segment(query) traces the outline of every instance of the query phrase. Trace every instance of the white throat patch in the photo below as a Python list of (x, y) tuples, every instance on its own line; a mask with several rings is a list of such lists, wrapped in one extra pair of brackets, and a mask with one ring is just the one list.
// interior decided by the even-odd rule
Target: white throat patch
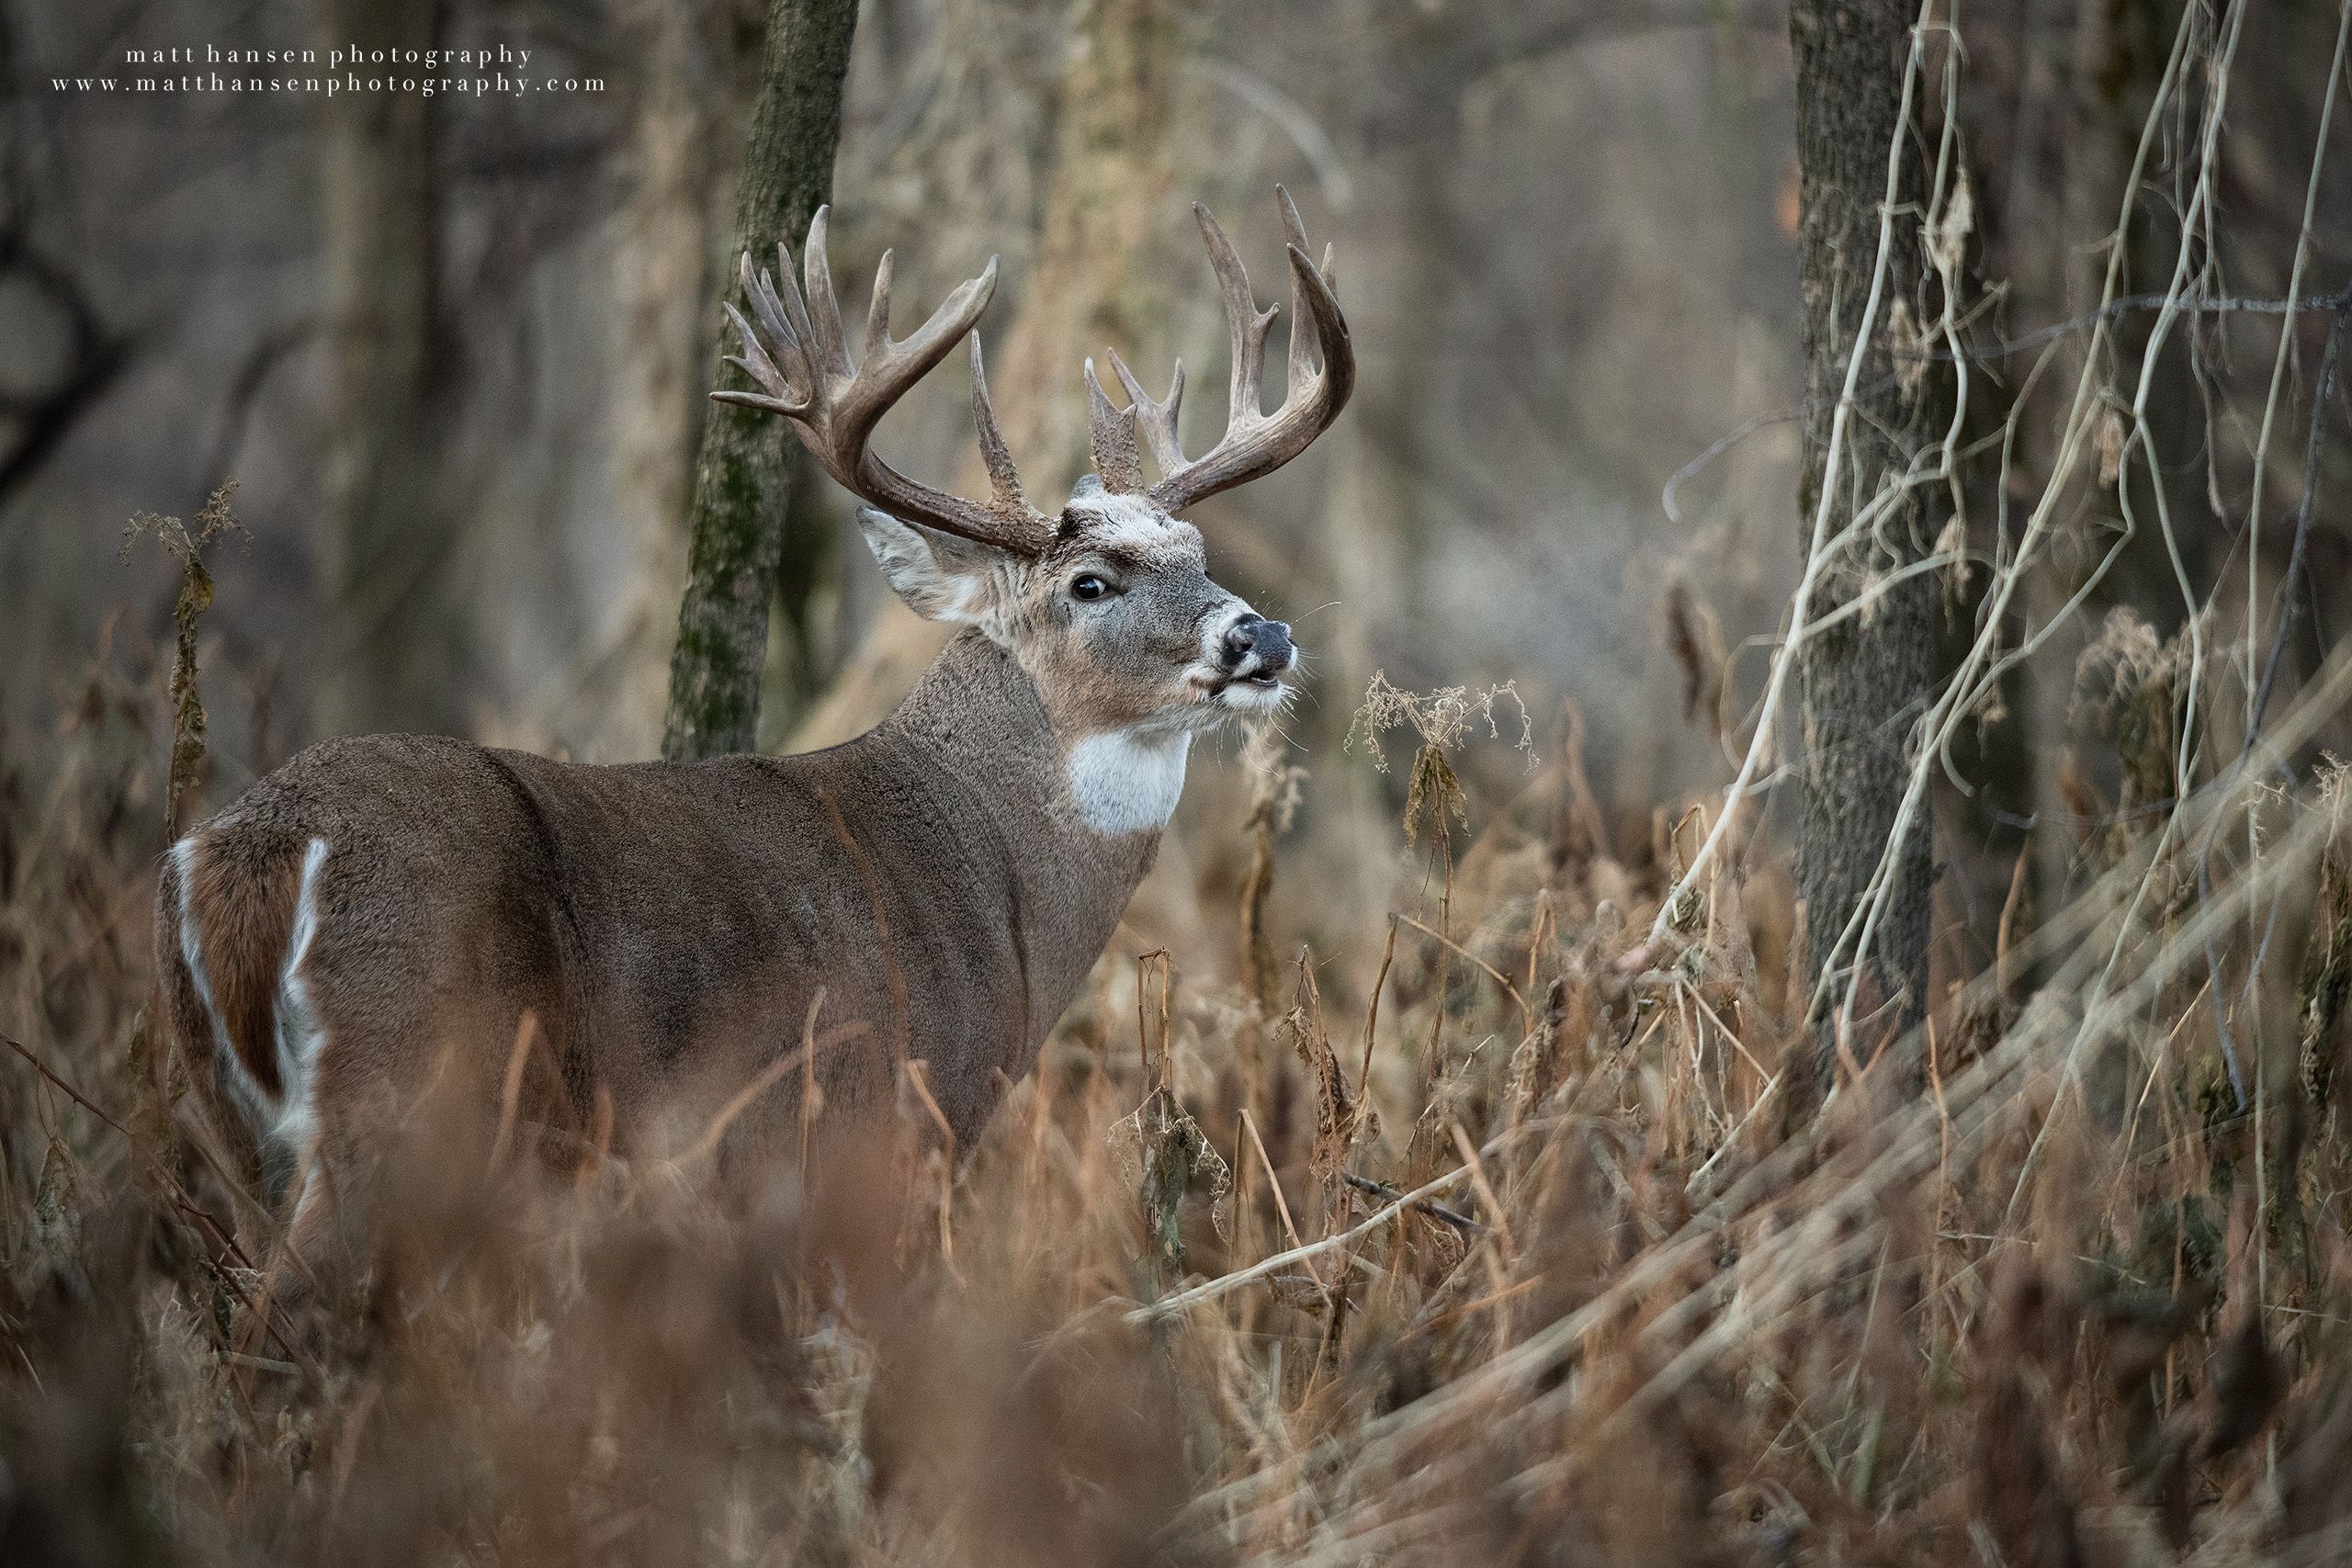
[(1072, 745), (1068, 761), (1069, 785), (1082, 818), (1096, 831), (1109, 835), (1162, 829), (1173, 814), (1183, 786), (1191, 735), (1182, 732), (1140, 735), (1126, 729), (1088, 737)]

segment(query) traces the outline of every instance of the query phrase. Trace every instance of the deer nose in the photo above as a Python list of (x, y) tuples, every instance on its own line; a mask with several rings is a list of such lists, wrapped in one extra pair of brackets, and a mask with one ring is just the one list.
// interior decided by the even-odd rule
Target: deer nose
[(1236, 672), (1277, 673), (1290, 667), (1295, 652), (1286, 623), (1266, 619), (1252, 613), (1244, 613), (1225, 631), (1222, 641), (1224, 661), (1227, 669)]

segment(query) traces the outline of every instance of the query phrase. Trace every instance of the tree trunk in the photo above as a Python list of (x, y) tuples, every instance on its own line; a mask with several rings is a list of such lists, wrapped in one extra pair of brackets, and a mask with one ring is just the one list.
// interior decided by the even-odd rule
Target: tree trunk
[[(791, 472), (783, 422), (756, 411), (715, 404), (708, 411), (696, 469), (687, 584), (672, 668), (663, 754), (673, 761), (752, 750), (757, 727), (771, 607), (784, 558)], [(796, 263), (813, 213), (829, 198), (856, 8), (855, 0), (771, 0), (760, 92), (740, 176), (736, 249), (772, 267), (779, 241), (790, 243)], [(712, 384), (751, 390), (750, 379), (723, 360), (733, 345), (721, 327)]]
[[(1870, 592), (1873, 606), (1813, 639), (1798, 665), (1801, 723), (1797, 881), (1804, 909), (1810, 1018), (1805, 1059), (1792, 1080), (1791, 1110), (1807, 1112), (1827, 1090), (1838, 1057), (1840, 1012), (1851, 983), (1858, 1037), (1848, 1043), (1860, 1059), (1917, 1022), (1925, 1011), (1931, 911), (1930, 834), (1924, 809), (1893, 843), (1911, 763), (1911, 740), (1933, 683), (1937, 629), (1934, 579), (1926, 573), (1889, 585), (1888, 572), (1926, 554), (1938, 528), (1917, 490), (1828, 571), (1816, 591), (1816, 619)], [(1807, 362), (1801, 536), (1809, 542), (1826, 486), (1829, 491), (1826, 536), (1835, 537), (1883, 487), (1898, 482), (1915, 453), (1939, 432), (1943, 378), (1914, 358), (1897, 359), (1897, 346), (1917, 349), (1917, 322), (1929, 320), (1919, 224), (1900, 207), (1922, 199), (1917, 159), (1905, 156), (1883, 289), (1868, 333), (1838, 474), (1826, 474), (1832, 426), (1877, 265), (1891, 145), (1899, 133), (1910, 9), (1872, 0), (1796, 0), (1790, 17), (1796, 67), (1803, 344)], [(1859, 953), (1853, 926), (1881, 859), (1891, 857), (1892, 880), (1866, 951)]]
[[(447, 729), (463, 720), (451, 674), (458, 659), (457, 613), (440, 576), (451, 530), (432, 495), (433, 381), (438, 196), (435, 170), (436, 99), (394, 91), (335, 95), (322, 105), (325, 295), (329, 375), (321, 518), (320, 578), (329, 644), (319, 697), (321, 725), (328, 733), (373, 728)], [(312, 0), (309, 19), (321, 46), (416, 49), (437, 39), (438, 0)]]

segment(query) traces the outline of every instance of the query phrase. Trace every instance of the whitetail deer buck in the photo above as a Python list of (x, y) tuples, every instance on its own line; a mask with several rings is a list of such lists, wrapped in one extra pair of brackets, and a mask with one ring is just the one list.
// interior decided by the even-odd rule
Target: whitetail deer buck
[[(864, 502), (863, 531), (895, 590), (919, 614), (963, 626), (893, 716), (856, 740), (812, 754), (611, 766), (571, 765), (438, 737), (379, 736), (332, 739), (300, 755), (173, 847), (159, 880), (156, 941), (169, 1026), (217, 1126), (275, 1194), (299, 1176), (292, 1226), (297, 1251), (313, 1247), (348, 1199), (370, 1140), (410, 1117), (426, 1083), (451, 1062), (487, 1084), (535, 1059), (526, 1116), (587, 1130), (605, 1112), (617, 1146), (642, 1148), (766, 1074), (788, 1100), (800, 1073), (777, 1071), (808, 1038), (828, 1103), (871, 1102), (915, 1058), (959, 1145), (967, 1148), (1007, 1082), (1022, 1076), (1112, 934), (1177, 802), (1192, 739), (1227, 720), (1277, 710), (1295, 656), (1289, 635), (1208, 579), (1200, 534), (1176, 513), (1286, 463), (1330, 424), (1351, 394), (1355, 367), (1326, 254), (1318, 268), (1289, 197), (1279, 193), (1295, 288), (1284, 403), (1263, 414), (1259, 387), (1272, 310), (1259, 311), (1239, 258), (1204, 208), (1194, 208), (1228, 316), (1232, 356), (1228, 428), (1212, 451), (1188, 460), (1177, 437), (1182, 369), (1159, 402), (1112, 356), (1132, 406), (1116, 410), (1087, 364), (1095, 468), (1055, 517), (1026, 502), (988, 400), (977, 335), (971, 346), (974, 421), (993, 494), (974, 502), (905, 479), (870, 449), (878, 420), (971, 331), (991, 295), (996, 265), (957, 288), (910, 340), (888, 336), (889, 255), (876, 276), (862, 364), (854, 366), (829, 270), (823, 210), (807, 236), (805, 298), (779, 245), (781, 287), (741, 263), (757, 328), (729, 305), (757, 392), (712, 395), (785, 416), (824, 471)], [(1162, 476), (1143, 483), (1136, 433)]]

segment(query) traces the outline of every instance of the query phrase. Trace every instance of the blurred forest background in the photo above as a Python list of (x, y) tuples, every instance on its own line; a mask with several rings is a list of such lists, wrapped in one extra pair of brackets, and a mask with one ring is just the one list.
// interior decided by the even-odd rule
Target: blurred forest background
[[(927, 301), (1001, 253), (1004, 282), (982, 328), (1013, 448), (1041, 492), (1083, 470), (1081, 357), (1113, 344), (1151, 378), (1181, 353), (1199, 380), (1222, 375), (1219, 310), (1185, 209), (1196, 197), (1216, 208), (1262, 279), (1281, 276), (1269, 187), (1283, 180), (1337, 250), (1363, 384), (1340, 430), (1288, 473), (1203, 510), (1215, 566), (1246, 596), (1299, 626), (1312, 694), (1292, 733), (1315, 778), (1296, 830), (1351, 842), (1378, 781), (1337, 745), (1374, 671), (1406, 687), (1517, 680), (1548, 742), (1573, 700), (1595, 789), (1631, 844), (1647, 840), (1651, 807), (1723, 778), (1799, 564), (1797, 209), (1790, 44), (1782, 7), (1728, 0), (1366, 0), (1281, 8), (1140, 0), (875, 0), (858, 17), (836, 181), (835, 268), (855, 299), (883, 247), (897, 247), (901, 293)], [(755, 92), (763, 8), (752, 0), (140, 0), (68, 7), (14, 0), (0, 14), (9, 131), (1, 151), (0, 712), (15, 737), (41, 731), (96, 649), (138, 660), (164, 636), (174, 580), (162, 557), (118, 564), (121, 523), (139, 510), (188, 513), (229, 475), (252, 547), (217, 563), (223, 609), (207, 632), (217, 799), (323, 733), (424, 728), (600, 761), (655, 752), (720, 297), (730, 288), (736, 171)], [(2095, 304), (2111, 225), (2173, 35), (2168, 5), (1958, 6), (1967, 67), (1920, 106), (1962, 131), (1965, 189), (1945, 229), (1969, 276), (1976, 433), (1996, 432), (2040, 355), (2064, 366), (2085, 334), (2033, 337)], [(1998, 886), (2023, 821), (2066, 806), (2061, 765), (2075, 660), (2109, 604), (2136, 604), (2162, 637), (2188, 614), (2174, 568), (2229, 597), (2233, 558), (2276, 583), (2290, 544), (2297, 464), (2269, 465), (2269, 528), (2247, 534), (2249, 432), (2261, 423), (2277, 317), (2200, 316), (2152, 365), (2154, 449), (2185, 556), (2142, 528), (2077, 615), (2015, 674), (1937, 857)], [(2285, 293), (2308, 193), (2312, 276), (2335, 276), (2352, 243), (2352, 159), (2335, 158), (2306, 193), (2335, 17), (2323, 6), (2270, 5), (2244, 17), (2219, 175), (2227, 243), (2194, 258), (2215, 285), (2251, 297)], [(835, 491), (806, 480), (779, 576), (761, 742), (771, 749), (839, 739), (885, 712), (933, 645), (881, 589)], [(530, 73), (602, 85), (533, 98), (57, 92), (53, 76), (118, 73), (126, 49), (288, 47), (345, 36), (531, 50)], [(942, 482), (973, 478), (961, 377), (939, 376), (884, 431), (894, 461)], [(1972, 547), (2000, 550), (2006, 499), (2035, 494), (2054, 457), (2047, 420), (1976, 460), (1964, 496)], [(2026, 584), (2034, 621), (2087, 581), (2120, 512), (2113, 485), (2070, 486), (2062, 544)], [(2174, 268), (2188, 152), (2154, 160), (2123, 294), (2160, 286)], [(2312, 530), (2294, 664), (2309, 665), (2344, 613), (2347, 535), (2325, 507)], [(1183, 848), (1238, 818), (1237, 784), (1200, 769), (1158, 898), (1200, 875)], [(2128, 360), (2148, 321), (2124, 319), (2109, 351)], [(2323, 460), (2348, 459), (2337, 421)]]

